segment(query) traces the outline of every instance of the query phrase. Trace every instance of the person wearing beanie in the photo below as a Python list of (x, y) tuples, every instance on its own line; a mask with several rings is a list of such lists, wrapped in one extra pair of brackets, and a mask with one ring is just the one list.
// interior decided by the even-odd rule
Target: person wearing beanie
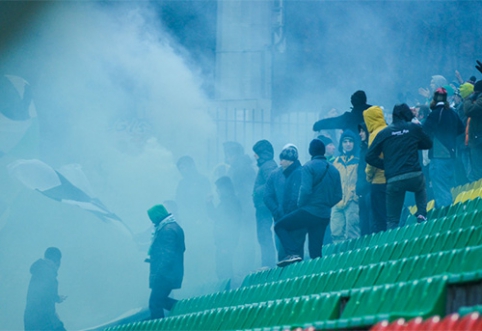
[(372, 105), (367, 104), (367, 97), (365, 91), (359, 90), (352, 94), (351, 99), (352, 109), (350, 112), (346, 112), (340, 116), (330, 118), (326, 118), (318, 121), (313, 125), (313, 131), (317, 132), (322, 130), (339, 129), (344, 130), (349, 129), (353, 132), (357, 132), (358, 123), (363, 122), (363, 111), (370, 107)]
[(474, 84), (472, 84), (468, 82), (464, 83), (465, 84), (460, 85), (459, 90), (460, 96), (463, 98), (461, 99), (465, 99), (473, 92), (474, 88)]
[(478, 80), (474, 85), (473, 92), (464, 100), (464, 112), (468, 119), (468, 136), (467, 142), (469, 149), (471, 170), (468, 176), (469, 181), (476, 181), (482, 178), (482, 80)]
[[(427, 197), (424, 176), (422, 172), (418, 151), (432, 148), (432, 140), (423, 130), (421, 126), (411, 122), (413, 115), (408, 105), (404, 104), (399, 104), (394, 106), (393, 113), (393, 123), (379, 132), (372, 142), (368, 150), (366, 157), (367, 163), (379, 169), (385, 170), (385, 177), (387, 181), (386, 194), (387, 229), (398, 228), (405, 197), (407, 191), (414, 192), (416, 201), (417, 209), (416, 215), (419, 221), (426, 221), (426, 213)], [(383, 152), (383, 158), (380, 157)]]
[[(301, 181), (301, 164), (298, 158), (298, 150), (296, 146), (292, 144), (286, 144), (283, 148), (279, 156), (280, 160), (280, 167), (274, 170), (269, 177), (266, 185), (266, 189), (264, 197), (264, 202), (272, 214), (275, 224), (286, 215), (297, 209), (298, 198)], [(293, 237), (298, 246), (295, 255), (303, 257), (303, 249), (306, 233), (306, 229), (300, 229), (293, 233)], [(278, 262), (286, 258), (286, 254), (276, 234), (275, 239), (278, 255)]]
[(432, 111), (423, 125), (423, 129), (430, 137), (433, 141), (433, 146), (429, 151), (428, 156), (430, 160), (429, 167), (430, 178), (433, 190), (436, 208), (452, 205), (452, 199), (451, 188), (455, 186), (454, 169), (456, 153), (457, 137), (465, 131), (464, 125), (458, 115), (450, 106), (447, 100), (447, 91), (443, 88), (438, 88), (434, 93), (430, 107)]
[(151, 292), (149, 300), (149, 307), (152, 319), (164, 318), (164, 309), (170, 310), (177, 301), (169, 297), (172, 290), (181, 288), (184, 272), (184, 255), (185, 247), (183, 230), (162, 204), (154, 206), (147, 211), (149, 218), (155, 227), (151, 245), (148, 253), (149, 257), (145, 261), (150, 264), (149, 285)]
[(44, 258), (36, 261), (31, 265), (30, 269), (31, 277), (28, 289), (26, 307), (24, 313), (24, 330), (50, 330), (63, 331), (65, 330), (63, 322), (60, 320), (56, 312), (56, 304), (64, 301), (68, 297), (58, 294), (58, 284), (57, 275), (61, 262), (62, 253), (57, 247), (48, 247), (44, 253)]
[(274, 150), (272, 144), (266, 140), (260, 140), (253, 146), (254, 156), (257, 162), (258, 172), (255, 181), (252, 195), (255, 209), (256, 209), (256, 226), (258, 243), (259, 243), (261, 251), (261, 265), (267, 267), (274, 267), (275, 261), (275, 251), (273, 239), (273, 233), (271, 229), (273, 224), (272, 216), (269, 210), (263, 201), (265, 193), (265, 188), (267, 180), (273, 170), (277, 169), (277, 165), (273, 158), (274, 156)]
[(355, 153), (357, 147), (355, 147), (355, 133), (350, 130), (345, 130), (340, 139), (339, 151), (342, 154), (334, 160), (333, 165), (340, 173), (343, 197), (341, 201), (332, 208), (331, 213), (331, 219), (330, 226), (332, 237), (333, 244), (339, 243), (345, 240), (358, 238), (360, 234), (359, 213), (358, 196), (356, 192), (357, 175), (359, 160)]
[(297, 209), (280, 219), (275, 225), (275, 230), (285, 251), (286, 257), (282, 260), (278, 262), (278, 266), (283, 267), (292, 263), (302, 261), (302, 256), (298, 255), (298, 251), (299, 247), (296, 236), (296, 230), (306, 228), (308, 232), (309, 248), (309, 254), (312, 259), (321, 257), (324, 235), (326, 228), (330, 222), (331, 208), (342, 199), (342, 191), (340, 175), (337, 169), (324, 158), (325, 148), (323, 142), (318, 139), (313, 139), (310, 144), (309, 149), (312, 159), (305, 164), (301, 170), (301, 183), (298, 200)]
[(333, 163), (336, 157), (335, 154), (336, 148), (334, 143), (332, 139), (328, 137), (323, 135), (319, 135), (317, 138), (319, 139), (324, 143), (325, 147), (325, 156), (330, 163)]
[(215, 185), (219, 200), (219, 204), (214, 206), (212, 196), (209, 196), (206, 202), (207, 213), (210, 219), (214, 222), (213, 231), (215, 250), (216, 273), (219, 280), (232, 279), (235, 275), (233, 263), (235, 259), (235, 253), (238, 245), (241, 228), (241, 205), (235, 193), (233, 183), (229, 177), (223, 176), (216, 180)]

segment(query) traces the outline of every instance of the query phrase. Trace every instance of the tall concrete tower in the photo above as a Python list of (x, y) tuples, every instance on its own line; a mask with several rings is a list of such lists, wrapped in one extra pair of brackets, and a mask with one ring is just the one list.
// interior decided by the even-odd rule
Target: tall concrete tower
[(271, 93), (272, 61), (271, 49), (272, 37), (272, 19), (273, 1), (229, 0), (218, 0), (215, 87), (215, 96), (220, 106), (230, 109), (258, 109), (271, 110)]

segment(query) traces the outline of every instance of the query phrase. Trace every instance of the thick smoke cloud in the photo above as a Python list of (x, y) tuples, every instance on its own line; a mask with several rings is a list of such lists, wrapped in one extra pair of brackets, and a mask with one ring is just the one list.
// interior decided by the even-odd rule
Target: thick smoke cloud
[[(203, 164), (207, 139), (212, 135), (214, 127), (206, 111), (209, 105), (200, 87), (202, 82), (188, 67), (174, 45), (147, 3), (124, 3), (104, 4), (85, 2), (56, 2), (47, 4), (20, 30), (16, 38), (11, 38), (1, 57), (0, 65), (1, 73), (22, 76), (30, 83), (38, 116), (39, 133), (30, 144), (31, 150), (23, 154), (23, 158), (38, 158), (55, 168), (72, 163), (80, 164), (96, 195), (136, 233), (147, 230), (150, 225), (146, 212), (151, 205), (173, 198), (179, 174), (174, 163), (179, 156), (189, 154)], [(127, 234), (112, 224), (104, 223), (92, 215), (78, 208), (56, 202), (24, 187), (6, 174), (6, 166), (19, 156), (7, 154), (1, 158), (2, 185), (9, 191), (3, 194), (0, 236), (0, 329), (13, 330), (24, 328), (22, 319), (29, 277), (28, 267), (50, 246), (58, 246), (63, 252), (63, 262), (59, 272), (60, 293), (70, 297), (58, 307), (58, 312), (68, 329), (81, 329), (105, 322), (133, 308), (146, 306), (148, 297), (148, 266), (143, 261), (146, 255)], [(201, 284), (203, 275), (201, 270), (196, 280)]]

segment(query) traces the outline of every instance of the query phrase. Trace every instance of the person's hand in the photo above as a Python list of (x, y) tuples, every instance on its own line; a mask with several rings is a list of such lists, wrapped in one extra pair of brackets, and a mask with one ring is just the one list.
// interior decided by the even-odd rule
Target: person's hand
[(482, 73), (482, 62), (481, 62), (477, 60), (476, 61), (477, 65), (475, 66), (478, 71)]
[(430, 96), (430, 90), (427, 88), (419, 88), (418, 92), (420, 92), (418, 93), (426, 98), (429, 98)]
[(68, 296), (64, 295), (59, 295), (58, 303), (61, 303), (66, 300)]
[(464, 81), (459, 72), (458, 71), (457, 69), (455, 72), (455, 75), (460, 84), (464, 83)]

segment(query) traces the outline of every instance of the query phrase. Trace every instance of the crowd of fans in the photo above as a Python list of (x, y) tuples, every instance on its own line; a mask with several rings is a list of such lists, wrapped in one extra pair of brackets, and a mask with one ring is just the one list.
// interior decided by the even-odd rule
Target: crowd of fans
[[(261, 251), (261, 266), (272, 267), (277, 259), (279, 267), (304, 259), (304, 242), (307, 237), (309, 256), (313, 258), (321, 256), (322, 244), (336, 243), (404, 225), (408, 210), (407, 206), (417, 205), (415, 216), (420, 223), (427, 220), (426, 202), (434, 198), (436, 208), (452, 204), (451, 187), (482, 179), (482, 81), (472, 77), (464, 81), (456, 71), (456, 80), (449, 83), (443, 76), (433, 75), (429, 89), (418, 89), (426, 103), (416, 105), (396, 104), (391, 112), (384, 111), (382, 106), (368, 104), (366, 93), (360, 90), (351, 95), (352, 110), (340, 115), (319, 120), (312, 126), (318, 137), (311, 142), (309, 148), (311, 160), (302, 166), (298, 158), (298, 148), (291, 143), (284, 146), (279, 156), (279, 165), (275, 162), (273, 145), (267, 140), (260, 140), (252, 147), (258, 168), (257, 175), (243, 147), (237, 142), (224, 143), (225, 164), (217, 168), (215, 183), (219, 202), (215, 205), (212, 198), (208, 198), (206, 218), (214, 221), (217, 273), (220, 279), (233, 277), (234, 252), (242, 246), (244, 258), (252, 261), (252, 242), (249, 235), (256, 219), (256, 232)], [(184, 177), (179, 185), (177, 199), (181, 218), (202, 219), (199, 200), (210, 191), (207, 178), (199, 174), (191, 157), (182, 157), (177, 165)], [(481, 63), (477, 61), (477, 69), (482, 72)]]

